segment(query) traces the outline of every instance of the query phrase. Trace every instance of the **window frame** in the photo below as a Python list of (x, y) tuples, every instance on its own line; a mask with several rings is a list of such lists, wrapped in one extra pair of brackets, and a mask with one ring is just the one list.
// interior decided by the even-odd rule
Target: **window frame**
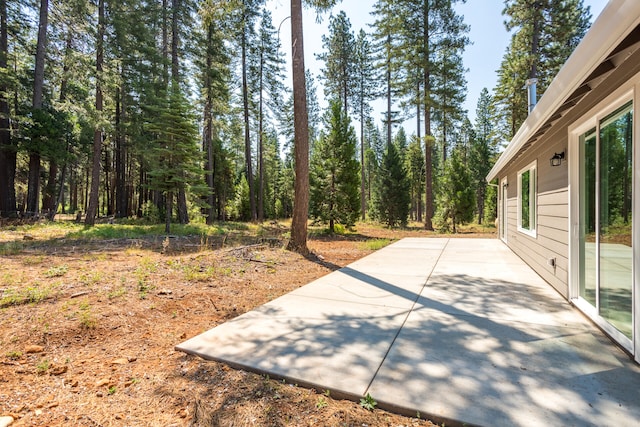
[[(535, 160), (518, 171), (517, 176), (517, 231), (535, 238), (537, 237), (537, 176), (537, 160)], [(529, 171), (529, 187), (528, 191), (529, 201), (529, 216), (528, 220), (529, 227), (525, 228), (523, 225), (523, 215), (524, 213), (522, 207), (523, 199), (522, 182), (523, 175)]]

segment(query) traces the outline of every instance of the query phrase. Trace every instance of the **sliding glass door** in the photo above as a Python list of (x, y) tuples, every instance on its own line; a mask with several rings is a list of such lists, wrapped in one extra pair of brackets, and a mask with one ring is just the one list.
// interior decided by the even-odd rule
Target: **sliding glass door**
[(579, 260), (579, 299), (588, 307), (587, 312), (598, 320), (610, 334), (629, 350), (633, 352), (633, 291), (634, 287), (633, 264), (633, 161), (633, 104), (628, 102), (609, 114), (595, 121), (595, 126), (580, 135), (578, 139), (579, 163), (579, 236), (578, 240)]

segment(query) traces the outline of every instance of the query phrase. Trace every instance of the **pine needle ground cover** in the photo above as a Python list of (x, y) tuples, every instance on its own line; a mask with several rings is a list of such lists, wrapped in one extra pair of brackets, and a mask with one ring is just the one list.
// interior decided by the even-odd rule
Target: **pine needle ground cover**
[[(212, 227), (195, 227), (167, 238), (148, 225), (105, 225), (102, 231), (88, 231), (81, 226), (69, 223), (31, 225), (0, 228), (0, 349), (0, 415), (11, 415), (19, 426), (83, 426), (172, 426), (200, 425), (231, 426), (315, 425), (338, 426), (431, 426), (428, 421), (391, 414), (378, 409), (369, 411), (356, 402), (336, 400), (322, 391), (309, 390), (174, 351), (175, 345), (362, 257), (384, 245), (406, 236), (432, 236), (418, 225), (397, 231), (361, 223), (352, 231), (337, 235), (313, 228), (309, 245), (314, 254), (309, 259), (282, 249), (289, 229), (287, 224), (252, 225), (233, 223)], [(463, 235), (492, 236), (472, 230)]]

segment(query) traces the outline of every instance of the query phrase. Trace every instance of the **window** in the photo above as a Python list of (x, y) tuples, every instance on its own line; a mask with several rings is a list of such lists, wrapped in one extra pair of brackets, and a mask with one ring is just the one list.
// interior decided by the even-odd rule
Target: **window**
[(536, 162), (533, 162), (518, 173), (518, 222), (517, 226), (519, 231), (534, 237), (536, 236)]

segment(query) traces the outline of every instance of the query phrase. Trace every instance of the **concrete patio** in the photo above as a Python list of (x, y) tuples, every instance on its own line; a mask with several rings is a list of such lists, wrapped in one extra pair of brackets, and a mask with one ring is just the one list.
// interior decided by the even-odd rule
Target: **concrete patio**
[(357, 400), (369, 392), (380, 407), (453, 425), (514, 426), (604, 426), (637, 425), (640, 418), (640, 368), (525, 264), (498, 239), (406, 238), (177, 346), (178, 350), (246, 369)]

